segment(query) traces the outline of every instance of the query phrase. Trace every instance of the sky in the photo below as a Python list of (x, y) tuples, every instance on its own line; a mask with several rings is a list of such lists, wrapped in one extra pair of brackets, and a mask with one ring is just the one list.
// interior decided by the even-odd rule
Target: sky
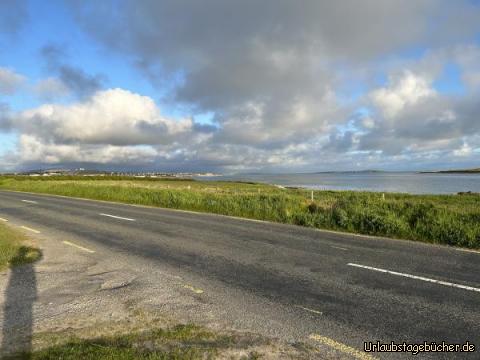
[(0, 5), (0, 172), (44, 168), (79, 168), (119, 170), (180, 171), (231, 173), (246, 172), (298, 172), (375, 169), (384, 170), (426, 170), (480, 167), (480, 0), (341, 0), (333, 1), (311, 0), (242, 0), (81, 0), (1, 0)]

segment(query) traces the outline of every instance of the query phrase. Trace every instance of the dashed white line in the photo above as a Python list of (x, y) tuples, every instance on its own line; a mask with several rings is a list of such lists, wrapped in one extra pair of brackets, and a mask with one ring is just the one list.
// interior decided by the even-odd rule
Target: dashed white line
[(404, 273), (397, 272), (384, 269), (378, 268), (362, 265), (351, 263), (346, 264), (349, 266), (366, 269), (379, 272), (386, 273), (393, 275), (405, 277), (417, 280), (420, 280), (441, 285), (467, 290), (469, 291), (480, 292), (480, 288), (477, 288), (469, 286), (453, 283), (445, 281), (428, 278), (420, 276), (412, 275)]
[(21, 200), (22, 202), (34, 204), (38, 204), (38, 202), (31, 200)]
[(136, 219), (129, 218), (117, 216), (109, 214), (101, 213), (99, 215), (113, 218), (122, 220), (131, 221), (136, 221)]
[(40, 231), (30, 228), (26, 226), (22, 226), (20, 227), (24, 229), (32, 232), (38, 234), (40, 233)]
[(63, 243), (70, 246), (75, 247), (81, 250), (91, 253), (95, 253), (95, 251), (79, 245), (73, 243), (68, 241), (63, 241)]
[(345, 251), (349, 251), (347, 250), (349, 249), (341, 247), (337, 246), (335, 246), (331, 245), (330, 247), (341, 250)]
[(0, 221), (7, 222), (8, 222), (8, 220), (4, 218), (0, 218)]

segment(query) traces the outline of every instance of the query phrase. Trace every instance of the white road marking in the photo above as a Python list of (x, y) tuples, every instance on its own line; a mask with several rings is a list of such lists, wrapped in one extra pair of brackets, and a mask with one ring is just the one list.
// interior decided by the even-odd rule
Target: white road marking
[(458, 248), (454, 250), (457, 250), (455, 251), (467, 252), (480, 254), (480, 251), (478, 250), (470, 249), (466, 249)]
[(347, 251), (349, 250), (346, 248), (341, 247), (337, 246), (332, 246), (331, 244), (331, 247), (337, 249)]
[(8, 220), (3, 218), (0, 218), (0, 221), (7, 222), (8, 222)]
[(24, 226), (22, 226), (20, 227), (24, 229), (32, 232), (38, 234), (40, 233), (40, 231)]
[(63, 241), (63, 243), (69, 245), (90, 253), (94, 253), (96, 252), (92, 250), (81, 246), (68, 241)]
[(323, 312), (316, 310), (305, 307), (299, 305), (295, 305), (299, 308), (306, 311), (320, 315), (323, 315)]
[(38, 202), (30, 200), (21, 200), (22, 202), (34, 204), (38, 204)]
[(405, 277), (413, 279), (420, 280), (441, 285), (458, 288), (470, 291), (480, 292), (480, 288), (477, 288), (469, 286), (453, 283), (445, 281), (428, 278), (420, 276), (413, 275), (382, 269), (368, 266), (351, 263), (346, 264), (350, 266), (376, 271), (393, 275)]
[(113, 218), (122, 220), (131, 221), (136, 221), (135, 219), (123, 217), (113, 215), (109, 214), (101, 213), (99, 215)]

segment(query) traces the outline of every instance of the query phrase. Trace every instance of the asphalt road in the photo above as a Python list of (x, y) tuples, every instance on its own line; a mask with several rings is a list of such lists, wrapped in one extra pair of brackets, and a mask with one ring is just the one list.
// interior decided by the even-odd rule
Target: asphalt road
[[(33, 194), (0, 191), (0, 218), (21, 222), (27, 231), (45, 233), (59, 231), (72, 237), (65, 245), (75, 247), (93, 257), (122, 255), (177, 269), (195, 282), (191, 290), (199, 289), (198, 296), (207, 296), (214, 302), (216, 294), (235, 294), (229, 321), (241, 328), (246, 318), (262, 320), (249, 322), (249, 329), (294, 341), (309, 339), (339, 347), (344, 344), (361, 352), (364, 341), (407, 343), (442, 342), (463, 344), (467, 341), (476, 345), (478, 351), (467, 358), (479, 358), (480, 344), (480, 253), (407, 241), (349, 235), (285, 225), (245, 220), (213, 215)], [(252, 309), (240, 319), (234, 310), (236, 301)], [(467, 354), (437, 354), (431, 358), (463, 357)], [(392, 354), (371, 354), (376, 357), (387, 358)]]

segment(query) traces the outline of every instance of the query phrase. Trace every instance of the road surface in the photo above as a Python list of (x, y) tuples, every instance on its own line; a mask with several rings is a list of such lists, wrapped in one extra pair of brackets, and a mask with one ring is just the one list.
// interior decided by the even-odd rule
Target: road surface
[[(147, 261), (154, 267), (166, 265), (189, 277), (192, 283), (191, 290), (213, 302), (221, 302), (223, 294), (234, 294), (229, 301), (232, 311), (225, 321), (235, 326), (292, 341), (311, 340), (358, 351), (352, 355), (360, 359), (364, 341), (402, 343), (445, 342), (462, 344), (469, 341), (477, 346), (477, 352), (467, 358), (478, 358), (480, 349), (480, 253), (407, 241), (368, 237), (213, 215), (36, 194), (0, 191), (0, 219), (13, 221), (32, 233), (53, 234), (60, 232), (68, 235), (65, 246), (74, 247), (92, 257), (115, 257), (119, 255)], [(450, 358), (466, 354), (437, 354), (431, 358)], [(247, 305), (249, 310), (240, 316), (234, 309)], [(371, 354), (379, 358), (390, 358), (392, 354)]]

